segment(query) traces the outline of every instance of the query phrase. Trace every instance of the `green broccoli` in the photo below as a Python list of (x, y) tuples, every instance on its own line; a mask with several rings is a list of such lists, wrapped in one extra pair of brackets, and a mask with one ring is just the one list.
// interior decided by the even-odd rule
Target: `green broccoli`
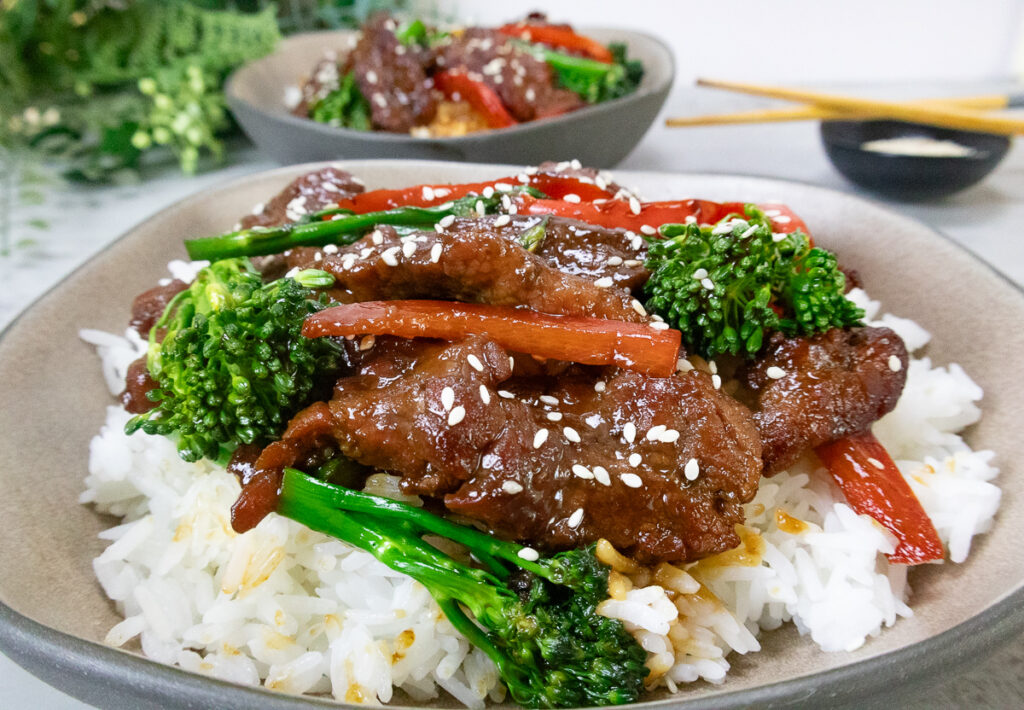
[(626, 56), (626, 46), (622, 44), (612, 44), (608, 46), (615, 60), (612, 64), (564, 53), (523, 42), (517, 42), (517, 45), (533, 53), (537, 58), (547, 62), (556, 73), (560, 86), (576, 93), (588, 103), (598, 103), (622, 97), (635, 91), (641, 82), (644, 72), (643, 64), (638, 60), (629, 60)]
[(309, 117), (315, 121), (339, 127), (368, 132), (372, 128), (371, 117), (371, 107), (357, 85), (353, 72), (349, 72), (342, 77), (339, 87), (314, 103), (309, 109)]
[[(515, 701), (526, 707), (577, 707), (635, 702), (644, 688), (646, 653), (621, 622), (598, 615), (595, 607), (608, 596), (608, 568), (596, 558), (593, 547), (540, 558), (535, 551), (456, 524), (410, 505), (335, 486), (292, 469), (285, 469), (278, 509), (280, 514), (367, 551), (389, 567), (412, 577), (428, 589), (454, 627), (490, 656)], [(440, 536), (464, 545), (483, 568), (460, 562), (424, 541), (422, 535)]]
[(326, 306), (326, 298), (310, 289), (331, 286), (334, 277), (322, 271), (309, 270), (265, 284), (247, 259), (217, 261), (199, 272), (194, 282), (171, 301), (150, 333), (146, 367), (159, 386), (148, 395), (158, 406), (131, 419), (125, 429), (129, 435), (139, 430), (176, 438), (180, 457), (191, 462), (204, 457), (215, 459), (241, 443), (262, 443), (278, 437), (291, 417), (306, 401), (323, 376), (337, 371), (342, 361), (341, 349), (330, 339), (306, 339), (299, 334), (305, 316)]
[(774, 235), (769, 221), (759, 209), (747, 204), (744, 216), (730, 215), (712, 227), (693, 224), (665, 224), (659, 229), (663, 239), (651, 239), (646, 267), (652, 274), (645, 287), (648, 310), (658, 314), (683, 333), (683, 341), (696, 353), (708, 358), (724, 353), (752, 356), (759, 351), (766, 335), (778, 330), (789, 336), (808, 335), (834, 328), (858, 325), (864, 312), (844, 296), (845, 277), (832, 253), (811, 245), (808, 236), (800, 232)]

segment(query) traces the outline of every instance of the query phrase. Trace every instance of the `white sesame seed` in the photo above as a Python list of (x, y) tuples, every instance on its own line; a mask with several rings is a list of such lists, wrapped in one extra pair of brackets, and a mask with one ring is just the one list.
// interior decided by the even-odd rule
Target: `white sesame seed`
[(566, 439), (572, 442), (577, 443), (581, 442), (580, 434), (573, 428), (567, 426), (563, 428), (563, 433)]
[(786, 224), (792, 221), (789, 216), (782, 215), (782, 216), (773, 217), (773, 221), (780, 224)]
[(484, 216), (486, 212), (485, 206), (482, 200), (477, 200), (475, 204), (475, 209), (476, 213), (480, 216)]
[(636, 431), (635, 425), (631, 422), (627, 422), (623, 428), (623, 436), (626, 441), (631, 444), (635, 441)]
[(574, 158), (569, 163), (570, 167), (574, 170), (580, 170), (582, 167), (582, 162), (578, 159)]
[(551, 405), (555, 405), (559, 404), (559, 400), (555, 397), (550, 395), (541, 395), (538, 400), (543, 403)]
[(780, 379), (786, 375), (786, 372), (780, 367), (772, 365), (768, 367), (765, 372), (766, 376), (771, 379)]
[(450, 411), (454, 404), (455, 395), (454, 391), (451, 387), (447, 386), (442, 389), (441, 396), (441, 402), (445, 411)]
[(600, 288), (607, 288), (613, 286), (613, 278), (606, 276), (595, 280), (594, 285)]
[(365, 259), (375, 250), (371, 247), (368, 247), (361, 250), (359, 256), (360, 259)]
[(444, 228), (440, 223), (436, 223), (434, 226), (434, 231), (438, 233), (438, 234), (442, 234), (444, 232)]
[(381, 255), (381, 260), (386, 264), (393, 267), (398, 265), (397, 254), (402, 248), (398, 246), (387, 248)]
[(708, 278), (703, 278), (701, 280), (701, 284), (706, 290), (713, 291), (715, 287), (714, 283)]
[(383, 242), (383, 234), (378, 230), (374, 230), (371, 235), (371, 240), (374, 245), (381, 245)]
[(493, 187), (488, 186), (483, 189), (482, 193), (485, 198), (489, 199), (493, 196), (495, 191)]
[(587, 480), (593, 479), (594, 475), (588, 468), (580, 464), (573, 464), (571, 469), (573, 474), (582, 479)]
[(328, 244), (323, 247), (322, 250), (325, 254), (334, 254), (338, 252), (338, 246), (335, 244)]
[(757, 231), (758, 225), (754, 224), (756, 225), (752, 225), (740, 235), (740, 239), (746, 238), (750, 236)]
[(551, 421), (555, 422), (560, 421), (563, 417), (562, 413), (558, 412), (550, 412), (546, 414), (546, 418)]
[(687, 215), (684, 220), (684, 223), (689, 224), (694, 224), (698, 221), (696, 217), (692, 215)]
[(593, 471), (594, 477), (597, 482), (603, 485), (608, 486), (612, 485), (609, 472), (603, 466), (594, 466)]
[(670, 327), (667, 323), (655, 321), (649, 324), (650, 327), (655, 330), (666, 330)]
[(434, 189), (433, 191), (436, 198), (443, 198), (450, 194), (451, 190), (447, 188), (443, 188), (439, 187)]
[(532, 548), (528, 547), (524, 547), (517, 553), (519, 557), (527, 561), (535, 561), (539, 559), (539, 555), (538, 551)]
[(655, 313), (651, 315), (651, 319), (656, 322), (664, 322), (664, 318), (660, 315)]
[(448, 215), (439, 220), (439, 223), (442, 228), (446, 228), (450, 226), (454, 223), (455, 219), (455, 215)]
[[(525, 173), (522, 173), (517, 176), (517, 181), (523, 184), (527, 184), (531, 181), (529, 175)], [(517, 70), (522, 66), (515, 62)]]
[(694, 369), (694, 367), (687, 358), (680, 358), (677, 362), (677, 370), (682, 373), (688, 372)]
[(634, 235), (631, 242), (631, 247), (634, 251), (640, 249), (644, 244), (643, 238), (639, 235)]
[(408, 258), (412, 256), (415, 252), (417, 247), (416, 242), (411, 240), (403, 243), (402, 248), (403, 255)]
[(597, 381), (594, 386), (594, 390), (599, 393), (606, 391), (606, 383), (603, 381)]
[(466, 412), (465, 408), (461, 405), (453, 408), (449, 414), (447, 422), (450, 427), (458, 424), (465, 418)]
[(374, 346), (375, 341), (375, 337), (372, 335), (367, 335), (360, 341), (359, 348), (360, 351), (366, 351), (370, 349)]
[(480, 372), (484, 371), (484, 366), (478, 357), (474, 354), (468, 354), (467, 359), (468, 363), (476, 370)]
[(491, 399), (489, 391), (485, 385), (481, 384), (479, 387), (479, 392), (481, 401), (486, 405), (490, 403)]
[(695, 480), (699, 476), (700, 470), (698, 461), (694, 458), (690, 458), (684, 466), (684, 474), (687, 480), (691, 481)]
[(436, 243), (431, 247), (430, 257), (430, 261), (434, 263), (438, 263), (442, 252), (442, 246), (440, 243)]
[(631, 259), (623, 262), (623, 265), (630, 268), (639, 266), (643, 263), (639, 260)]
[(549, 433), (547, 429), (543, 428), (538, 430), (535, 434), (533, 442), (533, 447), (538, 450), (546, 441), (548, 437)]
[(511, 211), (512, 205), (511, 198), (506, 194), (501, 196), (501, 201), (502, 207), (507, 211)]
[(623, 263), (623, 259), (619, 256), (612, 256), (607, 259), (606, 263), (610, 266), (618, 266)]
[(629, 200), (629, 204), (631, 212), (638, 215), (640, 214), (642, 210), (641, 205), (638, 199), (634, 196), (630, 196)]
[(666, 429), (666, 431), (659, 436), (659, 440), (663, 443), (673, 443), (677, 441), (680, 437), (680, 432), (674, 429)]
[(634, 311), (643, 316), (647, 315), (647, 312), (643, 305), (639, 300), (633, 299), (632, 304), (631, 304)]
[(511, 222), (511, 217), (508, 215), (502, 215), (494, 220), (494, 226), (499, 227), (505, 226)]
[(902, 368), (902, 363), (899, 357), (895, 355), (891, 355), (888, 359), (888, 366), (891, 371), (895, 372), (899, 372)]
[(764, 211), (764, 215), (768, 217), (777, 217), (782, 214), (780, 210), (774, 209), (769, 209)]
[(880, 470), (884, 470), (885, 466), (882, 462), (875, 458), (869, 457), (867, 460), (871, 465)]
[(717, 374), (711, 375), (712, 383), (715, 390), (720, 389), (722, 382), (721, 376)]
[(435, 198), (435, 194), (433, 188), (427, 185), (424, 185), (422, 191), (422, 199), (425, 201), (433, 201)]
[(578, 508), (573, 512), (567, 520), (567, 525), (572, 529), (576, 529), (582, 522), (584, 514), (583, 508)]
[(508, 399), (514, 399), (514, 394), (506, 390), (498, 390), (498, 395), (503, 398)]
[(711, 374), (718, 374), (718, 369), (716, 361), (712, 359), (708, 361), (709, 370)]
[(625, 486), (632, 488), (640, 488), (643, 483), (641, 478), (637, 474), (631, 473), (620, 474), (620, 479)]
[(563, 201), (571, 203), (577, 203), (577, 204), (581, 202), (581, 198), (577, 195), (573, 193), (563, 195)]
[(646, 435), (646, 439), (650, 441), (654, 441), (658, 439), (665, 432), (667, 428), (665, 425), (656, 425), (649, 430)]
[(377, 92), (372, 95), (373, 100), (379, 107), (384, 108), (387, 106), (387, 101), (383, 94)]
[(638, 453), (634, 453), (629, 456), (628, 461), (629, 465), (633, 467), (638, 467), (642, 460), (642, 456)]
[(508, 193), (513, 190), (513, 186), (507, 183), (499, 182), (494, 184), (494, 189), (500, 192), (504, 193)]
[(694, 271), (693, 276), (694, 279), (701, 280), (708, 277), (708, 271), (703, 268), (699, 268)]
[(502, 490), (506, 493), (512, 495), (518, 494), (523, 491), (523, 486), (519, 483), (515, 481), (507, 480), (502, 483)]
[(642, 224), (639, 230), (644, 234), (649, 236), (653, 235), (657, 233), (657, 229), (652, 226), (647, 224)]

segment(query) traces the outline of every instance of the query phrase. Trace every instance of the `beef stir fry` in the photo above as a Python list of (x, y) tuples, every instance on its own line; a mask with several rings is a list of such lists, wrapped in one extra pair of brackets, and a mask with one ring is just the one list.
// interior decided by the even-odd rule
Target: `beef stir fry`
[[(220, 257), (191, 284), (173, 282), (136, 298), (131, 323), (150, 338), (150, 351), (130, 369), (123, 401), (136, 414), (128, 429), (175, 436), (183, 457), (227, 459), (242, 484), (232, 523), (242, 533), (276, 510), (390, 559), (350, 525), (372, 513), (405, 520), (395, 535), (420, 534), (441, 525), (388, 503), (357, 493), (375, 471), (394, 475), (403, 494), (419, 496), (428, 511), (472, 524), (520, 566), (548, 553), (586, 551), (600, 540), (642, 564), (689, 563), (738, 546), (737, 528), (762, 476), (772, 476), (814, 450), (826, 461), (884, 470), (871, 435), (871, 424), (894, 407), (906, 383), (907, 349), (894, 331), (860, 324), (862, 313), (844, 297), (846, 279), (833, 254), (814, 246), (802, 222), (785, 208), (688, 200), (645, 203), (600, 175), (569, 164), (551, 164), (479, 185), (430, 185), (366, 192), (359, 179), (332, 167), (299, 178), (226, 235), (187, 241), (190, 255)], [(910, 496), (880, 519), (901, 541), (892, 559), (916, 564), (942, 553), (933, 529), (920, 525)], [(551, 682), (543, 673), (512, 693), (523, 703), (589, 703), (593, 697), (538, 701), (534, 693)], [(518, 574), (467, 542), (480, 563), (506, 585)], [(597, 700), (614, 703), (632, 697), (615, 681)], [(892, 501), (863, 499), (849, 502), (869, 513)], [(321, 485), (333, 502), (306, 506)], [(329, 523), (324, 517), (334, 506), (349, 512)], [(501, 670), (505, 651), (489, 651)]]
[(447, 31), (428, 27), (418, 20), (403, 23), (385, 14), (376, 14), (362, 26), (359, 39), (346, 54), (331, 53), (319, 62), (298, 94), (293, 114), (340, 127), (406, 133), (422, 137), (456, 136), (560, 115), (590, 104), (614, 99), (635, 91), (644, 73), (640, 62), (627, 59), (624, 45), (614, 44), (607, 47), (577, 33), (568, 25), (551, 24), (541, 13), (497, 28), (472, 27)]

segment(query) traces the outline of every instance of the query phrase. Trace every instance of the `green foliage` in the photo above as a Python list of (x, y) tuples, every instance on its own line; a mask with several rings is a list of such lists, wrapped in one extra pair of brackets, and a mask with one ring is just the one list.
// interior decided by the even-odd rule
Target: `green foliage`
[(348, 72), (341, 80), (338, 88), (330, 92), (311, 107), (309, 115), (313, 120), (334, 126), (363, 131), (367, 131), (372, 128), (371, 119), (371, 107), (360, 91), (353, 72)]
[(807, 236), (799, 231), (786, 235), (773, 235), (770, 221), (755, 206), (747, 205), (745, 219), (733, 214), (713, 227), (690, 224), (663, 225), (660, 230), (665, 239), (651, 239), (646, 266), (652, 273), (645, 287), (648, 310), (658, 314), (683, 333), (683, 341), (693, 351), (707, 358), (724, 353), (751, 357), (759, 351), (767, 335), (777, 330), (789, 335), (809, 335), (836, 327), (857, 325), (864, 313), (844, 296), (845, 277), (839, 269), (834, 254), (811, 245)]
[(181, 457), (189, 462), (204, 457), (217, 459), (222, 447), (232, 448), (242, 443), (262, 443), (278, 437), (293, 414), (305, 403), (320, 379), (338, 370), (341, 354), (331, 339), (308, 339), (299, 335), (305, 316), (324, 307), (327, 300), (310, 289), (330, 286), (334, 278), (322, 271), (310, 270), (265, 284), (247, 259), (217, 261), (199, 272), (195, 281), (168, 304), (164, 314), (150, 333), (147, 370), (160, 387), (148, 395), (158, 405), (149, 412), (134, 417), (125, 428), (129, 435), (140, 429), (146, 433), (175, 437)]
[(622, 44), (613, 44), (608, 46), (616, 61), (610, 64), (531, 45), (527, 45), (531, 51), (547, 62), (556, 72), (560, 86), (576, 93), (588, 103), (598, 103), (622, 97), (634, 92), (639, 85), (644, 73), (643, 64), (638, 60), (627, 60), (626, 55), (626, 47)]
[[(526, 707), (582, 707), (636, 702), (647, 676), (646, 653), (618, 621), (598, 615), (597, 606), (607, 598), (608, 568), (596, 558), (593, 547), (569, 551), (531, 561), (525, 549), (402, 503), (335, 486), (287, 468), (277, 512), (369, 552), (385, 564), (416, 579), (426, 587), (456, 629), (490, 656), (515, 701)], [(465, 564), (424, 541), (423, 535), (441, 536), (464, 546), (483, 568)]]

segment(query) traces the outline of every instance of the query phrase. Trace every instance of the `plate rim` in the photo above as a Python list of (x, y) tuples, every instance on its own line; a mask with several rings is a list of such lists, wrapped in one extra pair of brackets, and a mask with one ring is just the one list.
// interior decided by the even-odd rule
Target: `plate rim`
[(233, 111), (236, 103), (287, 126), (312, 130), (326, 136), (361, 140), (384, 145), (428, 144), (446, 146), (469, 145), (482, 140), (518, 135), (539, 128), (570, 123), (595, 115), (628, 107), (631, 103), (663, 93), (667, 96), (675, 82), (676, 74), (675, 55), (665, 41), (655, 35), (640, 30), (606, 27), (584, 27), (583, 31), (602, 30), (621, 32), (626, 37), (639, 37), (657, 46), (664, 54), (667, 60), (668, 75), (666, 81), (647, 87), (640, 87), (628, 95), (609, 101), (584, 106), (574, 111), (546, 119), (523, 122), (509, 127), (478, 132), (457, 136), (418, 138), (409, 134), (384, 131), (362, 131), (334, 126), (295, 116), (289, 112), (282, 114), (271, 113), (263, 106), (248, 100), (235, 93), (235, 84), (241, 74), (259, 62), (273, 59), (275, 54), (291, 42), (317, 35), (346, 37), (355, 34), (358, 30), (332, 30), (297, 33), (281, 40), (271, 54), (249, 61), (232, 71), (224, 82), (224, 95)]
[[(902, 694), (925, 680), (928, 675), (944, 667), (966, 667), (985, 658), (1024, 628), (1024, 586), (1012, 591), (976, 615), (940, 633), (907, 646), (816, 673), (753, 687), (693, 698), (681, 694), (628, 706), (639, 708), (683, 707), (694, 710), (740, 708), (756, 704), (777, 707), (801, 707), (826, 697), (833, 704), (856, 700), (863, 702), (887, 693)], [(156, 708), (174, 701), (215, 702), (220, 708), (250, 707), (256, 702), (269, 709), (292, 710), (311, 707), (360, 707), (315, 696), (282, 695), (205, 676), (64, 632), (24, 616), (0, 600), (0, 650), (22, 667), (48, 683), (64, 674), (76, 674), (75, 697), (97, 701), (110, 700), (110, 687), (133, 693)], [(192, 201), (251, 182), (279, 176), (296, 176), (331, 165), (356, 172), (365, 165), (387, 168), (403, 166), (519, 170), (524, 166), (498, 163), (469, 164), (450, 161), (383, 159), (318, 161), (285, 166), (226, 179), (202, 190), (197, 190), (132, 225), (58, 281), (0, 330), (0, 344), (39, 302), (53, 298), (64, 282), (101, 259), (109, 248), (130, 238), (143, 224), (188, 208)], [(931, 233), (1008, 286), (1023, 301), (1024, 287), (932, 225), (864, 196), (803, 181), (740, 173), (616, 170), (622, 177), (745, 179), (782, 186), (793, 185), (836, 198), (860, 202), (886, 214), (887, 218), (908, 222)], [(389, 705), (397, 710), (417, 710), (415, 706)], [(55, 685), (66, 693), (71, 683)]]

